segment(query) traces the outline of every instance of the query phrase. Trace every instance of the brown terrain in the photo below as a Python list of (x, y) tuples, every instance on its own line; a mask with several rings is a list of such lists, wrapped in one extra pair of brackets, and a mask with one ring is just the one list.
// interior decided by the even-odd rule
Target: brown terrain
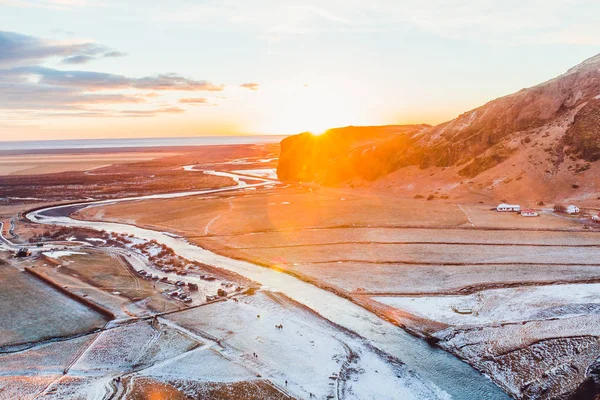
[[(217, 167), (219, 161), (229, 159), (271, 157), (278, 154), (278, 145), (246, 145), (220, 146), (216, 145), (187, 148), (141, 149), (94, 149), (76, 150), (58, 153), (54, 151), (19, 152), (15, 151), (0, 152), (0, 205), (30, 204), (53, 201), (70, 201), (75, 200), (116, 198), (174, 192), (189, 191), (227, 186), (232, 183), (230, 178), (200, 174), (191, 174), (182, 170), (182, 165), (203, 163)], [(10, 165), (13, 171), (3, 171), (1, 165)]]

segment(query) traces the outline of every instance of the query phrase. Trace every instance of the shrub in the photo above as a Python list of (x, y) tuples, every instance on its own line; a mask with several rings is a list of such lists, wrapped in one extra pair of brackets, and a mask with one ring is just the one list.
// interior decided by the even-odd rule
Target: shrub
[(427, 198), (428, 201), (435, 199), (435, 196), (433, 195), (429, 195)]
[(564, 205), (560, 204), (556, 204), (554, 207), (554, 211), (557, 212), (564, 212), (566, 211), (566, 207)]
[(414, 199), (421, 199), (425, 197), (422, 195), (418, 194), (414, 196)]

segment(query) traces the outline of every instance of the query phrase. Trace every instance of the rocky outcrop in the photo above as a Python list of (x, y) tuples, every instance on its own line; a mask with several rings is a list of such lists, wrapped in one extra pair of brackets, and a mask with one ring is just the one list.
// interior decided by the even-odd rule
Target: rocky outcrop
[(411, 159), (401, 154), (398, 150), (412, 148), (414, 144), (411, 138), (415, 135), (431, 127), (428, 125), (405, 125), (401, 126), (363, 127), (351, 127), (332, 129), (320, 135), (314, 135), (308, 132), (286, 138), (281, 143), (281, 151), (277, 171), (279, 179), (306, 182), (311, 182), (315, 181), (327, 184), (334, 184), (355, 177), (361, 177), (367, 179), (374, 179), (389, 172), (401, 166), (417, 162), (417, 158)]
[(596, 161), (600, 159), (600, 98), (589, 101), (585, 106), (584, 105), (575, 116), (574, 121), (567, 131), (565, 137), (565, 144), (571, 147), (570, 152), (579, 158), (592, 162)]

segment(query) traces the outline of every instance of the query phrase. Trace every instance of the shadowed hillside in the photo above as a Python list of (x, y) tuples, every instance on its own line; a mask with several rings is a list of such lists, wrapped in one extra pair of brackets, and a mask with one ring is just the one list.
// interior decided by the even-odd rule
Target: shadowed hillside
[(316, 181), (327, 184), (332, 184), (358, 176), (367, 179), (374, 179), (393, 170), (402, 164), (396, 165), (398, 149), (410, 147), (413, 143), (412, 137), (428, 129), (429, 125), (396, 125), (392, 126), (368, 127), (350, 127), (331, 129), (322, 134), (317, 136), (307, 132), (284, 139), (281, 143), (281, 153), (277, 171), (280, 179), (302, 181)]

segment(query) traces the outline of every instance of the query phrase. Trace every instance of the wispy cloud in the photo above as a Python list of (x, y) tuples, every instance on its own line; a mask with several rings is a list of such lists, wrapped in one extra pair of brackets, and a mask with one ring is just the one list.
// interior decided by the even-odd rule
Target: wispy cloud
[(144, 117), (153, 116), (157, 114), (177, 114), (185, 112), (185, 110), (181, 108), (177, 107), (165, 107), (167, 108), (162, 108), (147, 110), (124, 110), (119, 112), (122, 116), (135, 117)]
[(78, 90), (57, 86), (53, 86), (25, 83), (0, 83), (0, 109), (25, 110), (38, 110), (42, 109), (69, 110), (85, 109), (91, 105), (106, 105), (136, 103), (143, 103), (147, 101), (140, 97), (122, 94), (106, 93), (86, 93)]
[(12, 32), (0, 31), (0, 66), (13, 66), (37, 64), (52, 58), (63, 58), (63, 62), (67, 64), (82, 64), (99, 58), (120, 56), (125, 54), (105, 46), (90, 42), (66, 42), (45, 40), (35, 37)]
[(180, 98), (179, 103), (190, 105), (210, 105), (210, 101), (206, 98), (199, 97), (197, 98)]
[(242, 88), (248, 89), (254, 91), (259, 90), (260, 86), (258, 83), (244, 83), (239, 86)]
[(40, 84), (74, 88), (89, 91), (124, 89), (137, 89), (161, 91), (222, 91), (225, 86), (213, 84), (207, 81), (190, 79), (173, 73), (138, 78), (134, 78), (116, 74), (76, 70), (61, 70), (40, 66), (31, 66), (29, 67), (17, 67), (9, 69), (0, 70), (0, 82), (3, 78), (12, 78), (24, 82), (33, 80)]
[[(145, 117), (163, 114), (175, 114), (185, 112), (182, 108), (176, 107), (165, 101), (153, 104), (155, 97), (161, 96), (161, 92), (170, 91), (197, 92), (203, 91), (219, 92), (224, 90), (224, 85), (214, 84), (208, 81), (185, 77), (176, 73), (166, 73), (140, 77), (133, 77), (110, 73), (73, 69), (65, 70), (43, 66), (45, 61), (58, 57), (63, 65), (81, 65), (103, 58), (121, 57), (126, 54), (99, 44), (86, 42), (72, 43), (50, 41), (13, 32), (0, 31), (0, 111), (26, 112), (38, 116), (42, 114), (48, 116), (52, 115), (96, 117), (104, 116), (113, 117)], [(180, 104), (211, 105), (206, 98), (189, 98), (180, 100)], [(126, 110), (127, 104), (146, 104), (142, 109)], [(117, 106), (124, 109), (117, 111), (111, 108)]]

